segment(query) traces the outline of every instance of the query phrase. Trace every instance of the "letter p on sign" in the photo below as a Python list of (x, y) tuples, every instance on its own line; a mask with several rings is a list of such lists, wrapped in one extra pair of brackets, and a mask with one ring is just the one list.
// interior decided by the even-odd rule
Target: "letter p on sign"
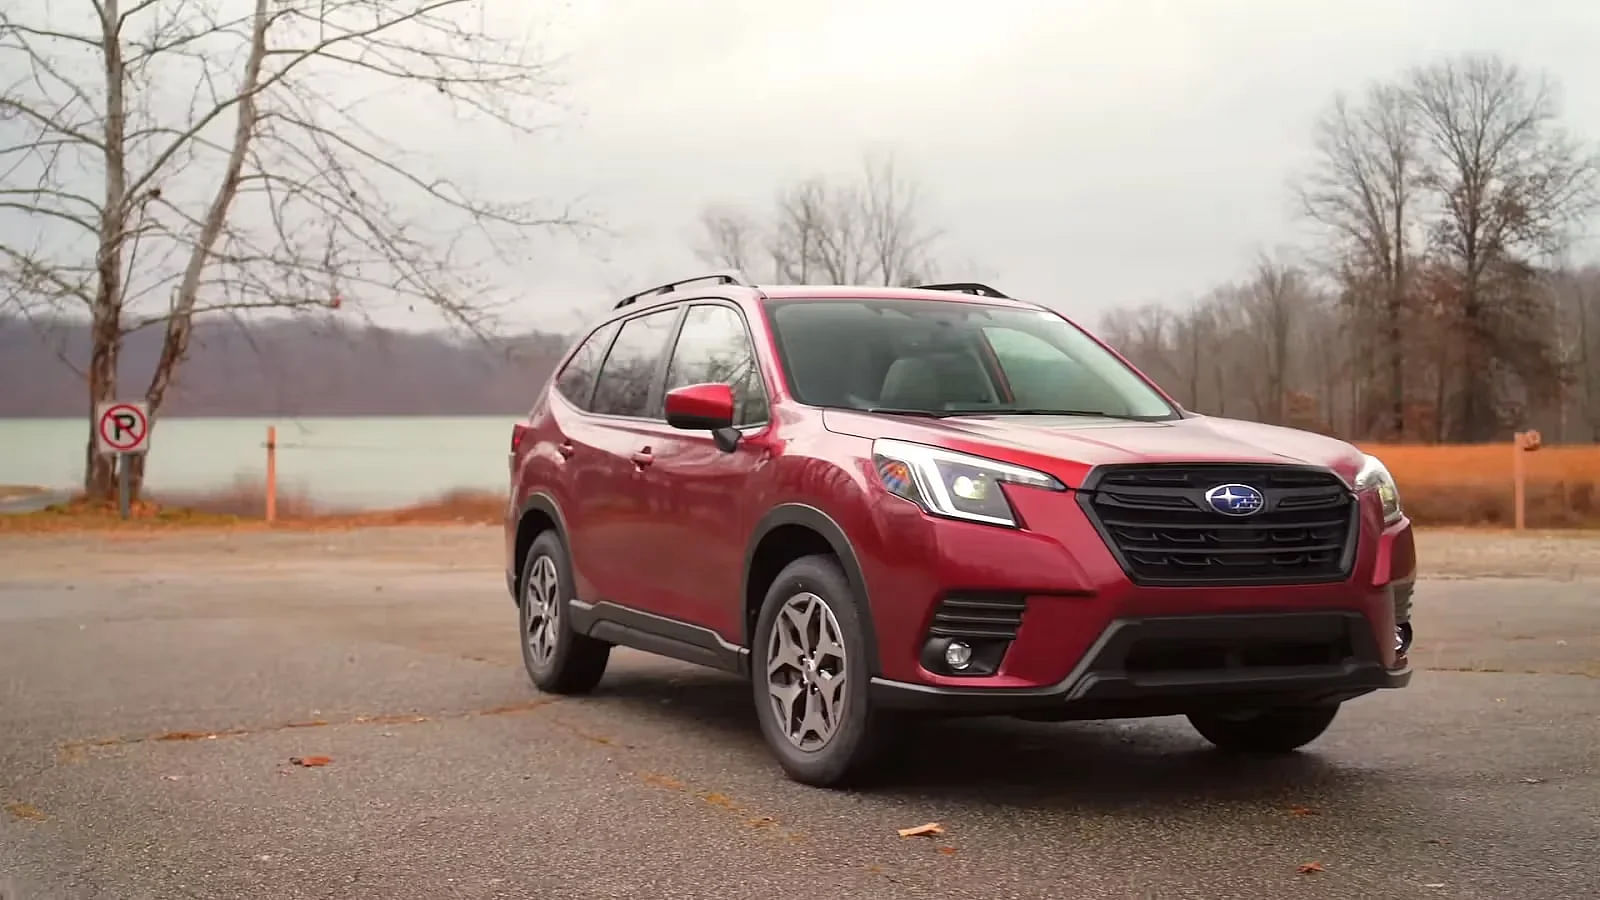
[(147, 405), (141, 402), (98, 403), (96, 410), (96, 436), (99, 452), (106, 454), (130, 454), (147, 452), (149, 444), (149, 419)]

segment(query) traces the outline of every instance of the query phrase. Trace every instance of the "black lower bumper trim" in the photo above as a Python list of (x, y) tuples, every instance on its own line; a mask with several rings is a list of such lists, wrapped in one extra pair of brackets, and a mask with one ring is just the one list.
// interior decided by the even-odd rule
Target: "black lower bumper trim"
[(988, 689), (980, 687), (940, 687), (877, 679), (872, 682), (874, 704), (886, 708), (956, 714), (1035, 713), (1047, 718), (1111, 718), (1177, 714), (1213, 706), (1280, 705), (1339, 701), (1380, 689), (1404, 687), (1410, 680), (1410, 668), (1391, 670), (1384, 666), (1367, 619), (1355, 611), (1127, 618), (1113, 621), (1067, 677), (1053, 686), (1027, 689)]

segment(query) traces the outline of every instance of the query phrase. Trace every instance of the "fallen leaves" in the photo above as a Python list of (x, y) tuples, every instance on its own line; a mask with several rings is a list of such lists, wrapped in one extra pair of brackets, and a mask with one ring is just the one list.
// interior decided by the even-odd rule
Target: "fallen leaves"
[(738, 807), (731, 798), (723, 794), (715, 792), (711, 792), (703, 795), (701, 799), (708, 804), (726, 809), (732, 811), (738, 811)]
[(937, 852), (944, 855), (954, 855), (957, 851), (955, 847), (951, 846), (941, 846), (937, 848)]
[(1321, 873), (1325, 871), (1323, 865), (1319, 862), (1312, 861), (1300, 865), (1297, 870), (1298, 874), (1303, 875), (1311, 875)]
[(1291, 815), (1298, 816), (1312, 816), (1319, 815), (1318, 811), (1308, 807), (1295, 805), (1287, 808)]
[(646, 773), (640, 777), (647, 783), (659, 787), (671, 790), (684, 790), (684, 783), (680, 780), (669, 776), (652, 773)]
[(945, 829), (939, 823), (931, 822), (920, 826), (898, 829), (898, 835), (903, 838), (923, 836), (931, 837), (945, 834)]
[(178, 731), (169, 732), (156, 736), (155, 741), (182, 741), (213, 740), (222, 735), (232, 735), (245, 733), (241, 730), (229, 730), (231, 731), (213, 732)]
[(482, 716), (503, 715), (527, 712), (559, 701), (559, 698), (549, 697), (539, 697), (532, 700), (519, 703), (509, 704), (480, 711), (476, 714)]
[(41, 810), (30, 804), (23, 802), (11, 802), (4, 807), (7, 813), (19, 820), (36, 821), (44, 821), (47, 817)]
[(330, 764), (333, 760), (327, 756), (315, 755), (317, 756), (295, 757), (291, 757), (289, 761), (294, 765), (304, 767), (322, 767)]

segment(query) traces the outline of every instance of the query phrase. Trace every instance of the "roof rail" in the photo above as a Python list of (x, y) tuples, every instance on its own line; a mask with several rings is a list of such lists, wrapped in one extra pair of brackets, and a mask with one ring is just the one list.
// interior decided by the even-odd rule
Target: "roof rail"
[(952, 291), (967, 293), (1004, 299), (1013, 299), (995, 288), (981, 283), (971, 282), (949, 283), (921, 285), (914, 286), (918, 289)]
[(719, 284), (728, 284), (744, 286), (754, 286), (735, 270), (725, 270), (683, 279), (647, 289), (625, 297), (614, 305), (614, 310), (632, 304), (649, 295), (670, 293), (680, 286), (700, 281), (713, 280)]

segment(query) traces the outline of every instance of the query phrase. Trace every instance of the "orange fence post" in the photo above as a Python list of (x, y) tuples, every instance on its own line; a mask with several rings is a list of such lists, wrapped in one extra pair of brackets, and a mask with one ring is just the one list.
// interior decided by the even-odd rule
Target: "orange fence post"
[(1512, 450), (1513, 456), (1514, 504), (1514, 526), (1517, 531), (1525, 530), (1525, 470), (1523, 457), (1525, 432), (1514, 432)]
[(270, 523), (275, 521), (276, 515), (276, 427), (269, 425), (267, 429), (266, 458), (265, 513), (266, 521)]
[(1542, 436), (1536, 429), (1523, 432), (1515, 432), (1513, 442), (1514, 513), (1516, 530), (1523, 530), (1525, 526), (1525, 507), (1526, 503), (1524, 454), (1538, 450), (1542, 445)]

